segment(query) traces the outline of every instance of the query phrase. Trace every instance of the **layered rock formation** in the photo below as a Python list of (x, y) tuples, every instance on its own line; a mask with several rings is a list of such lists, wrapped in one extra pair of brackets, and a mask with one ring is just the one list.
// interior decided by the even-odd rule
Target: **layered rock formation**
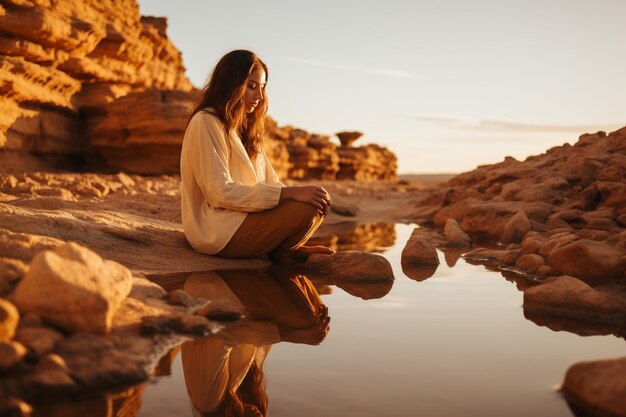
[[(102, 154), (110, 168), (140, 174), (175, 174), (179, 172), (179, 156), (186, 124), (196, 92), (149, 90), (144, 92), (130, 94), (104, 106), (104, 115), (91, 129), (91, 144)], [(375, 145), (368, 145), (360, 147), (336, 146), (328, 136), (309, 132), (289, 125), (280, 126), (269, 116), (263, 144), (280, 178), (303, 179), (353, 179), (365, 181), (396, 181), (397, 159), (393, 153), (386, 148)], [(132, 118), (128, 117), (129, 109), (137, 109)]]
[(190, 90), (191, 85), (185, 75), (180, 53), (166, 37), (166, 19), (140, 17), (136, 0), (103, 1), (87, 0), (82, 1), (62, 0), (52, 2), (44, 0), (3, 0), (0, 5), (0, 91), (5, 98), (0, 105), (0, 171), (40, 170), (62, 167), (66, 169), (76, 167), (80, 157), (89, 152), (87, 124), (100, 113), (103, 105), (129, 93), (144, 90), (148, 88)]
[[(185, 126), (196, 92), (185, 75), (181, 54), (166, 36), (167, 19), (141, 16), (135, 0), (104, 1), (86, 0), (1, 0), (0, 8), (0, 93), (4, 98), (0, 105), (0, 172), (46, 171), (56, 169), (98, 171), (120, 170), (141, 174), (174, 174), (178, 172), (178, 158)], [(280, 128), (270, 119), (266, 143), (269, 154), (282, 178), (312, 179), (350, 178), (368, 180), (395, 180), (395, 156), (388, 150), (371, 145), (362, 148), (338, 149), (326, 136), (309, 133), (289, 126)]]

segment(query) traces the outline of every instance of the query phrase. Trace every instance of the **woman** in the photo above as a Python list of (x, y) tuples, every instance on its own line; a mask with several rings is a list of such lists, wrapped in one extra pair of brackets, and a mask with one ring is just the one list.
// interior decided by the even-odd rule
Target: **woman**
[(227, 54), (218, 62), (193, 111), (186, 130), (181, 155), (181, 197), (183, 228), (188, 241), (195, 250), (208, 254), (234, 258), (244, 258), (268, 255), (273, 261), (280, 262), (306, 258), (312, 253), (333, 253), (329, 248), (303, 245), (320, 225), (330, 205), (330, 196), (322, 186), (305, 186), (287, 187), (280, 181), (263, 149), (261, 141), (268, 104), (265, 89), (267, 78), (267, 67), (254, 53), (244, 50), (236, 50)]

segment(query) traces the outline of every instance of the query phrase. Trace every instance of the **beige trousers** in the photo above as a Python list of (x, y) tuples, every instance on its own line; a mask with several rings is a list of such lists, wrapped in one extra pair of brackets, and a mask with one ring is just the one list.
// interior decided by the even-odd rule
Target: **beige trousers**
[(216, 255), (221, 257), (236, 258), (247, 258), (263, 256), (268, 254), (277, 256), (286, 255), (304, 244), (320, 226), (324, 218), (315, 207), (309, 204), (295, 201), (286, 201), (271, 209), (259, 212), (249, 213), (244, 221), (225, 247)]

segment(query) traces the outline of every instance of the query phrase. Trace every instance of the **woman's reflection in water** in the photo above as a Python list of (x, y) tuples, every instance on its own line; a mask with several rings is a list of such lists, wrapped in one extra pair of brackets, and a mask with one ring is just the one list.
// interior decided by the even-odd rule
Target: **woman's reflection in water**
[(265, 389), (263, 364), (272, 344), (283, 341), (316, 345), (322, 342), (329, 330), (330, 317), (312, 283), (303, 275), (288, 277), (273, 276), (267, 271), (211, 271), (192, 274), (185, 283), (184, 289), (193, 296), (219, 301), (221, 309), (241, 312), (245, 318), (226, 327), (216, 335), (183, 344), (181, 356), (185, 380), (195, 416), (267, 416), (268, 398)]

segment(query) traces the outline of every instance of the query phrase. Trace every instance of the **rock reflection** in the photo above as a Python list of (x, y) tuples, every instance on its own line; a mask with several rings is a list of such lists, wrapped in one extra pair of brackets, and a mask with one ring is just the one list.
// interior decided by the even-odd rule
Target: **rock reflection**
[(408, 277), (416, 281), (423, 281), (433, 276), (438, 268), (438, 265), (419, 264), (411, 262), (401, 261), (401, 265), (403, 273)]
[(611, 335), (621, 338), (626, 338), (626, 324), (621, 322), (608, 322), (587, 320), (580, 318), (567, 317), (533, 311), (524, 309), (524, 317), (528, 320), (539, 326), (546, 327), (553, 331), (564, 331), (576, 334), (582, 336)]
[(467, 252), (467, 249), (463, 248), (448, 248), (442, 250), (444, 254), (445, 261), (448, 267), (454, 267), (463, 254)]
[(315, 345), (321, 343), (329, 330), (328, 310), (323, 304), (313, 284), (303, 274), (288, 277), (272, 275), (267, 271), (211, 271), (190, 274), (183, 288), (193, 296), (222, 301), (220, 306), (241, 312), (246, 318), (228, 326), (217, 335), (185, 343), (180, 350), (186, 386), (192, 404), (194, 415), (211, 416), (263, 416), (267, 414), (268, 398), (265, 389), (263, 365), (272, 344), (283, 341)]
[(336, 251), (354, 250), (368, 252), (381, 252), (383, 249), (394, 245), (396, 237), (395, 224), (382, 222), (363, 224), (358, 224), (355, 222), (348, 221), (331, 224), (323, 224), (316, 234), (309, 242), (313, 244), (325, 245)]
[[(141, 397), (145, 388), (145, 384), (118, 391), (76, 398), (70, 404), (66, 399), (59, 403), (49, 402), (43, 405), (39, 405), (35, 407), (31, 417), (77, 417), (92, 416), (96, 417), (100, 416), (105, 417), (113, 416), (124, 417), (132, 417), (137, 415), (141, 407)], [(17, 416), (25, 414), (14, 413), (6, 415), (13, 415)]]

